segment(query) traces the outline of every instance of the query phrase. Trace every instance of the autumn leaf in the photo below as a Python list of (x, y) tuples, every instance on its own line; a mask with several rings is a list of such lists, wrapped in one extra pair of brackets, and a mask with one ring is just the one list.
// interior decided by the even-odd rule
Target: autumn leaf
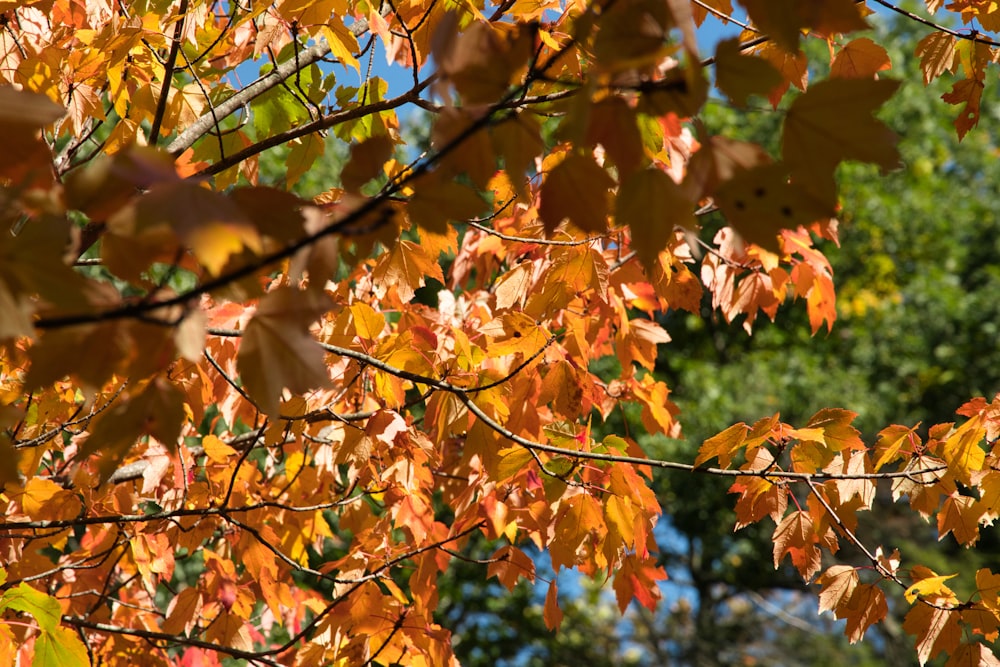
[(566, 219), (585, 232), (603, 232), (607, 227), (607, 217), (609, 210), (610, 189), (615, 185), (608, 173), (589, 158), (579, 155), (571, 155), (557, 165), (546, 177), (541, 189), (541, 204), (538, 211), (546, 232), (550, 236), (561, 223)]
[(35, 644), (35, 651), (33, 664), (42, 667), (84, 667), (91, 664), (90, 658), (86, 647), (75, 632), (71, 628), (57, 627), (50, 631), (41, 633)]
[(509, 591), (513, 590), (519, 580), (523, 578), (533, 581), (535, 577), (535, 567), (533, 561), (521, 550), (511, 545), (506, 545), (501, 547), (490, 556), (489, 560), (490, 564), (487, 570), (487, 577), (495, 576)]
[(619, 608), (623, 613), (633, 598), (649, 610), (654, 610), (661, 596), (657, 582), (667, 579), (667, 575), (661, 567), (656, 566), (653, 559), (642, 560), (631, 554), (626, 556), (615, 576), (613, 584)]
[(830, 78), (871, 78), (881, 71), (891, 69), (891, 62), (885, 48), (865, 37), (855, 39), (844, 45), (837, 53), (831, 65)]
[(556, 581), (553, 579), (549, 586), (544, 607), (543, 618), (546, 626), (551, 632), (559, 628), (563, 619), (563, 613), (558, 604), (558, 589)]
[(161, 376), (150, 381), (136, 393), (129, 396), (98, 416), (91, 427), (89, 436), (81, 449), (83, 456), (97, 453), (101, 455), (98, 465), (100, 480), (106, 481), (139, 437), (149, 435), (155, 438), (164, 446), (171, 449), (175, 448), (179, 440), (185, 414), (181, 392)]
[(382, 173), (383, 166), (392, 155), (394, 148), (394, 142), (386, 135), (379, 135), (352, 146), (349, 160), (341, 172), (341, 181), (346, 190), (356, 192), (369, 181)]
[(886, 125), (872, 116), (873, 112), (887, 100), (899, 88), (899, 82), (890, 80), (830, 79), (813, 85), (793, 101), (787, 114), (782, 137), (782, 156), (794, 175), (803, 177), (807, 183), (820, 183), (828, 179), (834, 167), (841, 161), (854, 160), (878, 164), (885, 172), (898, 167), (900, 158), (896, 146), (898, 138)]
[(774, 562), (776, 569), (785, 555), (790, 555), (793, 564), (805, 580), (810, 580), (815, 573), (819, 571), (821, 564), (821, 554), (816, 545), (818, 538), (814, 528), (812, 517), (806, 511), (797, 511), (789, 514), (779, 523), (774, 532), (772, 538), (774, 543), (773, 550)]
[(739, 423), (728, 428), (724, 431), (704, 441), (695, 460), (694, 465), (699, 466), (711, 459), (717, 457), (722, 468), (729, 468), (735, 455), (744, 448), (747, 434), (749, 429), (745, 424)]
[(908, 634), (915, 635), (918, 662), (922, 665), (941, 653), (952, 653), (958, 646), (962, 637), (962, 631), (959, 622), (959, 613), (954, 610), (918, 603), (913, 605), (903, 621), (903, 628)]
[(373, 276), (376, 281), (376, 289), (383, 297), (390, 286), (395, 286), (397, 295), (402, 302), (406, 303), (412, 300), (416, 289), (424, 285), (429, 277), (444, 283), (444, 278), (441, 269), (435, 258), (430, 257), (419, 244), (404, 240), (396, 244), (386, 253), (381, 256), (373, 272)]
[(914, 54), (919, 57), (925, 86), (947, 71), (954, 71), (958, 58), (955, 47), (957, 40), (956, 36), (940, 31), (930, 31), (918, 44)]
[(35, 621), (43, 632), (53, 632), (59, 625), (62, 613), (58, 600), (30, 586), (26, 583), (22, 582), (16, 587), (6, 590), (0, 600), (0, 608), (17, 610), (31, 614)]
[(464, 222), (482, 213), (485, 205), (481, 197), (470, 187), (437, 173), (419, 180), (414, 186), (415, 191), (408, 201), (406, 211), (411, 221), (421, 227), (438, 234), (446, 233), (448, 222)]
[(964, 105), (955, 121), (955, 125), (960, 141), (973, 128), (977, 126), (979, 121), (981, 100), (985, 85), (981, 80), (968, 78), (957, 82), (953, 85), (951, 91), (942, 95), (942, 99), (946, 102), (953, 105)]
[(783, 78), (770, 62), (763, 57), (744, 54), (737, 39), (722, 40), (716, 48), (716, 85), (738, 106), (745, 106), (750, 95), (765, 95), (782, 82)]
[(781, 229), (792, 229), (832, 216), (834, 212), (831, 206), (798, 184), (788, 181), (787, 171), (782, 165), (777, 164), (740, 171), (720, 185), (716, 197), (720, 208), (728, 221), (744, 239), (776, 254), (781, 251), (778, 239)]
[(859, 582), (858, 572), (853, 566), (845, 565), (835, 565), (826, 570), (816, 581), (822, 587), (819, 596), (819, 612), (832, 611), (839, 618), (846, 617), (850, 600)]
[(856, 643), (862, 639), (868, 628), (882, 620), (888, 614), (888, 607), (884, 593), (876, 584), (858, 584), (854, 591), (843, 616), (846, 620), (845, 633), (851, 643)]
[(330, 303), (326, 295), (311, 291), (302, 291), (284, 287), (267, 294), (261, 301), (241, 340), (237, 368), (247, 390), (267, 414), (277, 416), (280, 409), (279, 399), (284, 388), (299, 394), (329, 385), (330, 381), (324, 365), (324, 351), (309, 332), (309, 325), (330, 308)]
[(657, 169), (646, 169), (634, 173), (625, 178), (615, 200), (615, 220), (617, 224), (630, 226), (632, 246), (648, 273), (652, 272), (659, 255), (673, 237), (678, 226), (693, 230), (697, 225), (693, 204), (679, 185), (664, 172)]

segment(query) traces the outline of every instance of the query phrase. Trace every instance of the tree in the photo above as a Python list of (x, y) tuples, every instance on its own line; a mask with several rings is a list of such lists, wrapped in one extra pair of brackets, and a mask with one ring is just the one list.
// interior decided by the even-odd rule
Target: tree
[[(990, 664), (1000, 618), (1000, 576), (986, 567), (954, 576), (867, 540), (858, 523), (883, 484), (901, 509), (935, 521), (939, 536), (971, 548), (997, 513), (999, 399), (974, 398), (958, 408), (958, 423), (885, 426), (866, 444), (845, 407), (826, 407), (794, 425), (775, 416), (720, 427), (691, 461), (650, 456), (632, 436), (681, 433), (669, 387), (650, 373), (679, 313), (709, 311), (750, 331), (792, 299), (804, 301), (811, 333), (832, 329), (836, 313), (831, 266), (814, 240), (837, 241), (837, 168), (850, 160), (897, 168), (896, 135), (873, 115), (897, 90), (885, 49), (858, 32), (877, 19), (859, 2), (745, 2), (745, 31), (702, 58), (697, 40), (709, 13), (735, 21), (729, 1), (627, 0), (563, 5), (322, 2), (108, 4), (44, 0), (4, 7), (0, 117), (4, 219), (10, 230), (0, 243), (0, 378), (5, 518), (1, 639), (5, 653), (44, 664), (214, 663), (227, 656), (261, 664), (449, 664), (450, 630), (436, 622), (437, 580), (457, 561), (471, 560), (507, 588), (539, 578), (526, 545), (544, 550), (554, 573), (568, 568), (611, 583), (619, 606), (655, 607), (665, 575), (652, 533), (663, 509), (649, 483), (665, 469), (728, 479), (736, 499), (737, 528), (773, 520), (773, 560), (819, 586), (819, 607), (845, 620), (851, 642), (886, 615), (886, 588), (900, 588), (911, 607), (904, 621), (921, 663), (946, 652), (954, 663)], [(927, 31), (915, 48), (927, 82), (949, 72), (957, 79), (943, 101), (963, 107), (954, 124), (961, 138), (976, 126), (998, 14), (982, 3), (933, 1), (927, 11), (956, 15), (976, 30), (954, 30), (912, 13)], [(737, 108), (759, 95), (778, 110), (775, 153), (704, 122), (712, 84)], [(260, 183), (259, 155), (270, 149), (286, 150), (285, 189), (304, 181), (329, 144), (327, 134), (348, 145), (338, 185), (311, 182), (303, 197)], [(415, 151), (396, 114), (411, 106), (434, 117), (425, 150)], [(376, 42), (406, 75), (403, 93), (372, 73)], [(830, 74), (811, 83), (803, 41), (828, 45)], [(554, 630), (562, 619), (558, 581), (548, 581), (542, 621)], [(265, 60), (259, 79), (242, 87), (247, 61)], [(624, 410), (627, 432), (605, 433)]]

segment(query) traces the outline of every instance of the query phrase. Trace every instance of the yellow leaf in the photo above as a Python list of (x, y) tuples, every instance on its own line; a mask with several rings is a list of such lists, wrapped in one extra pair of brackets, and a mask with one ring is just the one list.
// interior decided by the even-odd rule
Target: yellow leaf
[(385, 328), (385, 316), (381, 313), (377, 312), (370, 306), (363, 302), (354, 302), (350, 307), (353, 323), (358, 336), (363, 339), (372, 341), (378, 339)]
[(498, 451), (499, 460), (496, 469), (497, 482), (504, 482), (514, 477), (528, 466), (533, 461), (533, 457), (531, 453), (527, 448), (516, 446)]
[(49, 479), (34, 477), (25, 484), (24, 494), (21, 498), (22, 509), (32, 520), (41, 520), (68, 519), (76, 516), (81, 506), (79, 499), (72, 493), (64, 489), (57, 483)]
[(209, 459), (215, 462), (224, 464), (228, 462), (229, 457), (237, 454), (237, 451), (229, 445), (225, 443), (215, 435), (206, 435), (202, 441), (202, 445), (204, 452)]
[(724, 431), (704, 441), (695, 460), (694, 466), (699, 466), (711, 459), (718, 457), (721, 468), (728, 468), (731, 464), (733, 458), (744, 446), (748, 430), (746, 424), (740, 423), (729, 427)]
[(950, 588), (944, 585), (945, 581), (954, 578), (958, 574), (946, 575), (938, 575), (924, 566), (913, 566), (911, 576), (918, 580), (905, 590), (904, 596), (909, 603), (913, 604), (917, 597), (939, 597), (950, 598), (954, 595)]

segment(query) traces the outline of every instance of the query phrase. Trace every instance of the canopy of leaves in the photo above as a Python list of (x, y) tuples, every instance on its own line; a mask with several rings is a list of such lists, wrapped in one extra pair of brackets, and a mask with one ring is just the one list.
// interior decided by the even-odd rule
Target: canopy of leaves
[[(613, 0), (601, 3), (465, 3), (292, 0), (248, 5), (200, 0), (129, 4), (39, 0), (1, 5), (0, 206), (0, 429), (4, 515), (0, 652), (36, 664), (216, 664), (226, 656), (261, 664), (450, 664), (455, 655), (438, 581), (458, 562), (471, 561), (509, 590), (538, 579), (535, 551), (548, 558), (541, 623), (553, 631), (567, 618), (556, 576), (567, 569), (609, 583), (618, 609), (656, 609), (667, 576), (655, 536), (664, 507), (651, 486), (663, 469), (725, 478), (736, 498), (735, 525), (772, 531), (771, 564), (821, 585), (819, 607), (844, 620), (851, 643), (887, 616), (886, 590), (901, 589), (910, 607), (903, 624), (921, 664), (943, 653), (987, 665), (1000, 621), (997, 575), (984, 566), (962, 586), (914, 556), (897, 554), (859, 537), (859, 515), (873, 508), (880, 484), (897, 510), (933, 520), (940, 538), (972, 548), (998, 514), (1000, 399), (965, 399), (955, 419), (922, 430), (880, 423), (863, 439), (849, 405), (726, 425), (694, 453), (664, 456), (631, 436), (682, 434), (669, 384), (654, 374), (680, 311), (753, 330), (790, 300), (803, 302), (810, 333), (832, 330), (837, 315), (832, 266), (817, 244), (838, 242), (838, 175), (847, 163), (899, 167), (898, 136), (878, 111), (899, 87), (886, 49), (855, 34), (876, 21), (863, 2), (742, 2), (743, 23), (729, 1)], [(914, 44), (927, 83), (947, 73), (955, 79), (943, 102), (962, 106), (954, 125), (960, 138), (975, 128), (996, 42), (916, 17), (933, 37)], [(772, 139), (753, 142), (710, 124), (712, 85), (740, 106), (765, 100), (781, 112)], [(707, 12), (742, 26), (738, 40), (699, 54)], [(991, 32), (1000, 22), (994, 3), (957, 2), (945, 11)], [(810, 82), (806, 43), (825, 45), (831, 74)], [(278, 183), (259, 158), (273, 148), (285, 159)], [(343, 158), (337, 179), (318, 179), (317, 161)], [(430, 114), (429, 132), (414, 137), (412, 108)]]

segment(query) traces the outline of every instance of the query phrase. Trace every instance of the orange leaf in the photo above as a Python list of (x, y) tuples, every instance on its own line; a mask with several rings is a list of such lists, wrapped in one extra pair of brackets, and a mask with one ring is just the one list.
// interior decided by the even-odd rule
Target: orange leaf
[(970, 497), (953, 495), (946, 498), (938, 513), (937, 520), (939, 540), (951, 533), (958, 542), (967, 547), (973, 546), (980, 537), (979, 524), (982, 517), (982, 509), (976, 499)]
[(909, 634), (915, 635), (918, 662), (922, 665), (940, 653), (952, 653), (958, 646), (962, 637), (962, 631), (959, 623), (960, 615), (957, 610), (942, 609), (917, 602), (908, 612), (903, 623), (903, 629)]
[(844, 45), (836, 55), (831, 65), (830, 76), (840, 78), (872, 78), (877, 72), (890, 69), (891, 63), (888, 54), (885, 49), (868, 38), (857, 38)]
[(830, 79), (814, 85), (792, 102), (785, 120), (782, 142), (782, 155), (796, 177), (800, 175), (809, 183), (820, 183), (829, 179), (834, 167), (843, 160), (855, 160), (877, 164), (884, 170), (897, 168), (900, 158), (896, 146), (898, 138), (887, 126), (872, 116), (873, 112), (894, 94), (899, 86), (898, 80)]
[(551, 631), (558, 629), (562, 622), (563, 618), (563, 613), (558, 604), (558, 588), (555, 578), (550, 582), (544, 607), (543, 619), (547, 628)]
[(819, 611), (833, 611), (837, 618), (844, 618), (847, 614), (849, 602), (859, 582), (858, 572), (853, 566), (845, 565), (835, 565), (828, 569), (818, 578), (817, 583), (821, 584), (821, 591), (819, 595)]
[(966, 78), (953, 84), (951, 91), (942, 95), (942, 99), (952, 105), (965, 104), (954, 122), (960, 141), (974, 127), (978, 124), (982, 94), (985, 88), (983, 81), (977, 78), (971, 79)]
[(535, 569), (534, 562), (521, 550), (511, 545), (504, 545), (490, 556), (487, 571), (487, 577), (496, 576), (501, 583), (511, 592), (522, 577), (530, 581), (535, 581)]
[(81, 502), (75, 494), (65, 489), (52, 480), (39, 477), (33, 477), (26, 482), (21, 500), (22, 510), (33, 520), (68, 520), (78, 516), (81, 508)]
[(705, 441), (700, 448), (694, 463), (696, 467), (701, 465), (712, 458), (718, 457), (721, 468), (727, 468), (731, 465), (733, 457), (743, 448), (749, 428), (744, 423), (738, 423)]
[(818, 541), (812, 518), (807, 511), (795, 511), (786, 516), (776, 528), (772, 538), (774, 543), (773, 550), (774, 562), (776, 569), (786, 554), (790, 556), (793, 564), (805, 580), (809, 580), (821, 567), (821, 554), (815, 543)]
[(955, 47), (958, 38), (942, 31), (933, 30), (918, 43), (915, 53), (920, 59), (920, 64), (925, 85), (930, 83), (946, 71), (953, 71), (958, 61), (958, 57)]
[(372, 275), (375, 282), (375, 291), (382, 299), (385, 295), (389, 286), (395, 285), (397, 295), (404, 304), (412, 300), (416, 289), (424, 285), (427, 278), (432, 278), (444, 284), (444, 278), (441, 268), (436, 259), (429, 256), (421, 246), (411, 241), (404, 240), (395, 244), (391, 250), (380, 257)]
[(867, 629), (884, 618), (888, 612), (888, 606), (883, 592), (877, 585), (867, 584), (859, 584), (853, 593), (843, 616), (846, 620), (845, 634), (852, 644), (861, 640)]
[(667, 579), (667, 575), (661, 567), (655, 566), (655, 558), (648, 558), (640, 561), (636, 555), (630, 554), (624, 558), (620, 567), (615, 573), (613, 585), (619, 608), (623, 614), (633, 598), (649, 610), (654, 610), (661, 596), (657, 582)]

